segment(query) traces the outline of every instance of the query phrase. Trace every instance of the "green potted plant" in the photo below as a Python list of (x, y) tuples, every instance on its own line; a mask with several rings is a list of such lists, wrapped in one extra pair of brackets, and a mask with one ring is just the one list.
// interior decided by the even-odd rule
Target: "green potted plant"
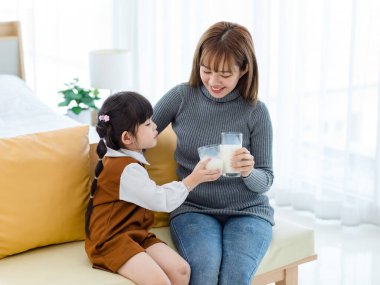
[(66, 89), (57, 92), (63, 96), (64, 101), (58, 104), (59, 107), (68, 107), (67, 111), (67, 115), (72, 118), (83, 123), (93, 123), (92, 116), (93, 111), (97, 111), (99, 110), (95, 103), (96, 101), (100, 99), (98, 89), (88, 89), (81, 87), (78, 83), (78, 78), (74, 78), (71, 83), (65, 83)]

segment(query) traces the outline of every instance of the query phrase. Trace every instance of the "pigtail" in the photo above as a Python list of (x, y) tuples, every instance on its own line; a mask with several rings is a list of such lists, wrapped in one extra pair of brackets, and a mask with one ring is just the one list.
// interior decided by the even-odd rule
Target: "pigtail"
[(90, 197), (85, 216), (85, 229), (86, 237), (90, 240), (90, 230), (89, 226), (94, 206), (93, 201), (97, 188), (98, 178), (103, 169), (103, 158), (107, 152), (107, 148), (118, 150), (124, 146), (120, 138), (125, 130), (135, 136), (136, 132), (138, 126), (143, 123), (152, 116), (153, 112), (152, 106), (148, 100), (139, 94), (132, 92), (119, 92), (119, 93), (112, 95), (105, 100), (102, 107), (99, 111), (99, 115), (96, 127), (96, 130), (100, 138), (97, 148), (97, 152), (99, 159), (95, 169), (95, 176), (91, 186)]
[(95, 176), (92, 182), (90, 196), (90, 198), (85, 216), (85, 231), (86, 235), (90, 240), (90, 232), (89, 225), (92, 212), (93, 208), (93, 198), (97, 188), (97, 184), (98, 178), (103, 169), (103, 164), (102, 160), (107, 151), (107, 148), (104, 142), (104, 139), (101, 139), (98, 144), (97, 147), (97, 152), (99, 159), (95, 169)]

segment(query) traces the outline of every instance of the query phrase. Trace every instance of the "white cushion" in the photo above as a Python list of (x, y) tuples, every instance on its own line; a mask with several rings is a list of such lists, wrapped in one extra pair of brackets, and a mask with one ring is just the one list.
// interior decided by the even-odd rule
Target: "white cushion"
[[(15, 285), (37, 285), (46, 284), (65, 285), (69, 284), (84, 285), (94, 285), (98, 284), (107, 285), (126, 285), (134, 283), (116, 274), (110, 273), (104, 271), (92, 269), (91, 264), (87, 258), (84, 249), (84, 241), (45, 247), (29, 251), (18, 255), (10, 256), (0, 260), (0, 284)], [(273, 229), (273, 239), (269, 249), (256, 275), (270, 271), (314, 254), (314, 240), (313, 231), (285, 220), (277, 220), (276, 225)], [(174, 248), (168, 227), (156, 228), (152, 230), (154, 232), (170, 246)]]
[(313, 255), (315, 254), (314, 243), (314, 232), (313, 230), (283, 219), (275, 219), (276, 224), (273, 228), (273, 238), (269, 248), (256, 274), (257, 275), (268, 272), (275, 269), (297, 261)]

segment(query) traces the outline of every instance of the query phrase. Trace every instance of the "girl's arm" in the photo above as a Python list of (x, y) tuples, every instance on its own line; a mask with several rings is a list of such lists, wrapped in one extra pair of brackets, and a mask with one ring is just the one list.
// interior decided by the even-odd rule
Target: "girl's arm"
[(181, 182), (175, 181), (159, 186), (152, 180), (149, 177), (146, 169), (137, 163), (132, 163), (126, 166), (121, 176), (119, 195), (119, 199), (125, 201), (130, 202), (150, 210), (164, 212), (171, 212), (182, 204), (185, 200), (189, 192), (193, 190), (198, 185), (203, 182), (216, 180), (222, 174), (217, 170), (207, 170), (205, 165), (209, 162), (205, 160), (198, 163), (192, 173)]
[(120, 184), (119, 198), (122, 200), (133, 203), (147, 209), (155, 211), (166, 212), (171, 212), (183, 203), (188, 195), (189, 192), (184, 183), (176, 181), (159, 186), (154, 181), (150, 179), (146, 169), (137, 163), (130, 163), (124, 170), (121, 177)]

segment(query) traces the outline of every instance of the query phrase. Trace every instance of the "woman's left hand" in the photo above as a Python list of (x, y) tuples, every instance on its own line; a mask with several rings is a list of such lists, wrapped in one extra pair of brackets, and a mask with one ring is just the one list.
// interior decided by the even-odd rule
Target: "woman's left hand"
[(254, 168), (254, 158), (249, 151), (249, 150), (243, 147), (235, 151), (232, 157), (232, 161), (231, 166), (235, 169), (240, 172), (241, 176), (246, 177), (249, 175)]

